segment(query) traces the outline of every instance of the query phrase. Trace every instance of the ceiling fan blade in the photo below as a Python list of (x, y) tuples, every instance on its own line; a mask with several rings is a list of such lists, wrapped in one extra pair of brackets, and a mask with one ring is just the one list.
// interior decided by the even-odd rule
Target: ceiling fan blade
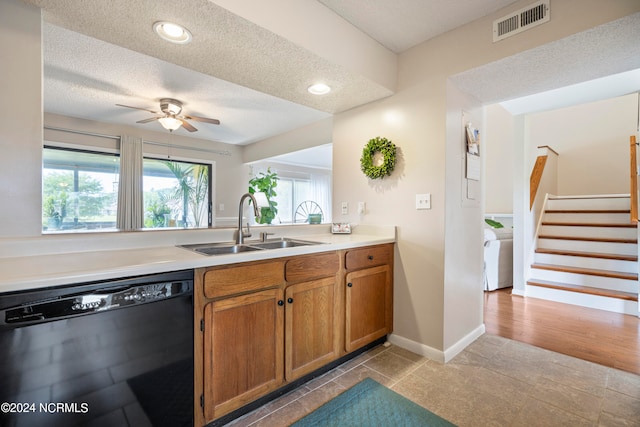
[(208, 123), (218, 125), (220, 124), (220, 121), (216, 119), (207, 118), (196, 116), (185, 116), (184, 115), (185, 119), (192, 120), (200, 122)]
[(148, 123), (154, 121), (155, 121), (161, 118), (162, 117), (153, 117), (151, 118), (150, 118), (138, 121), (135, 123)]
[(184, 119), (178, 119), (181, 120), (183, 126), (186, 130), (190, 132), (194, 132), (198, 130)]
[(117, 106), (134, 109), (145, 111), (155, 114), (160, 114), (159, 112), (151, 110), (144, 108), (137, 107), (120, 104), (114, 104)]

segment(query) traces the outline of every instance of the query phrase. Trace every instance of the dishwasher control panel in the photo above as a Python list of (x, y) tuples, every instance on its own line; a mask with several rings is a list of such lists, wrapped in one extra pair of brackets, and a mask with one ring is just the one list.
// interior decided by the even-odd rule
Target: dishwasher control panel
[(157, 301), (193, 292), (193, 282), (189, 280), (150, 283), (121, 288), (102, 288), (87, 293), (58, 297), (47, 300), (36, 301), (3, 310), (0, 319), (0, 324), (29, 324), (47, 320), (68, 317), (120, 308)]

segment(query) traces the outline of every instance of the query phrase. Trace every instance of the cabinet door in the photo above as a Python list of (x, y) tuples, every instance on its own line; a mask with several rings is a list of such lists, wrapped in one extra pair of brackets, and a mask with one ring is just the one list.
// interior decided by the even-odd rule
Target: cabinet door
[(376, 267), (351, 272), (346, 275), (347, 286), (346, 291), (345, 348), (347, 352), (355, 350), (375, 340), (384, 336), (392, 331), (392, 314), (393, 304), (391, 268), (388, 264)]
[(336, 327), (336, 320), (338, 316), (336, 294), (336, 281), (335, 276), (308, 282), (299, 283), (289, 286), (285, 293), (286, 304), (285, 321), (285, 374), (287, 381), (291, 381), (317, 369), (336, 359), (340, 349)]
[(212, 302), (205, 306), (204, 315), (205, 326), (204, 337), (204, 395), (205, 417), (208, 422), (242, 406), (279, 387), (283, 381), (283, 345), (284, 312), (283, 291), (279, 289), (272, 289)]

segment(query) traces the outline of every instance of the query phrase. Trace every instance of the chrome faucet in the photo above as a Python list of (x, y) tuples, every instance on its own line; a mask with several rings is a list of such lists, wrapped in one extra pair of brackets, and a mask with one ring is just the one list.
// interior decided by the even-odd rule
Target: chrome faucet
[(244, 244), (244, 237), (251, 237), (249, 222), (247, 222), (247, 232), (245, 233), (242, 226), (243, 206), (244, 202), (246, 198), (250, 198), (254, 208), (254, 213), (256, 217), (260, 217), (260, 212), (255, 198), (251, 193), (246, 193), (240, 198), (239, 208), (238, 227), (236, 239), (236, 244)]

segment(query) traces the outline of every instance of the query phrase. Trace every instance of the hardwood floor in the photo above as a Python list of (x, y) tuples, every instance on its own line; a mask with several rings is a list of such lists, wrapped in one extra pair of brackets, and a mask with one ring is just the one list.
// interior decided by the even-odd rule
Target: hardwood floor
[(491, 292), (485, 292), (484, 319), (487, 333), (504, 337), (625, 371), (640, 374), (640, 318), (633, 316), (542, 300), (511, 295), (511, 287)]

